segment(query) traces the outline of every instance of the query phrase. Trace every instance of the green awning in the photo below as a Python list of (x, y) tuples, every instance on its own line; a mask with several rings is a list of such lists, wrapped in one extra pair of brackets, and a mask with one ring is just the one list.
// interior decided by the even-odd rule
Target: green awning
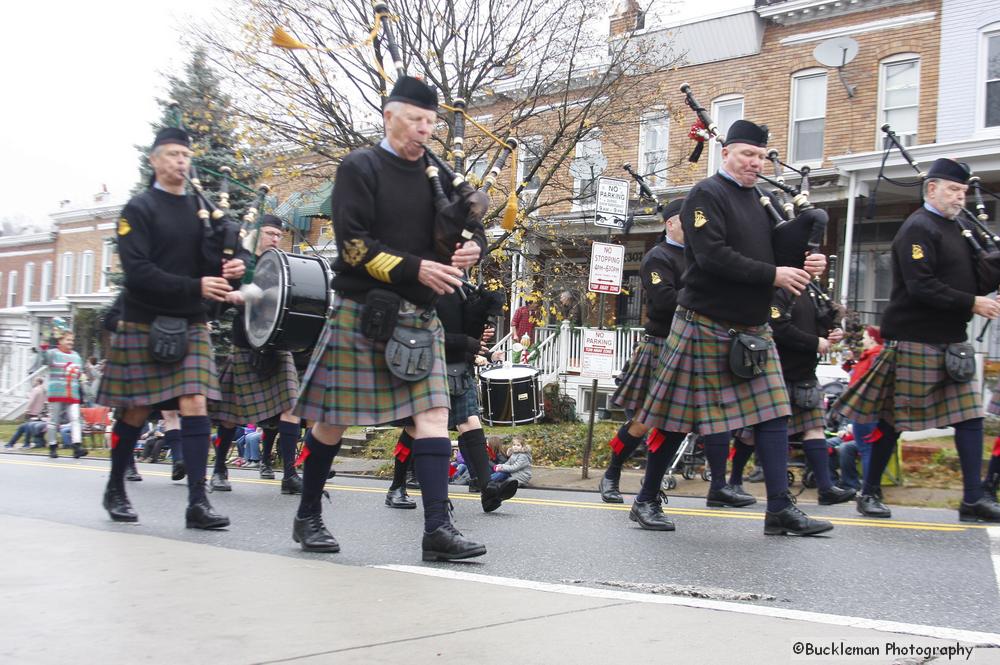
[(303, 193), (292, 214), (292, 224), (300, 230), (306, 231), (310, 228), (312, 217), (330, 217), (332, 211), (331, 198), (333, 183), (329, 182), (314, 190)]

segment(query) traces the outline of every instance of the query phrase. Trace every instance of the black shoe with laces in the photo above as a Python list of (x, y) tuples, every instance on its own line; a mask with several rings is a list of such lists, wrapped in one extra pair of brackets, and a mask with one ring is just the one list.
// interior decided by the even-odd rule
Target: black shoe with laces
[(395, 509), (416, 509), (416, 501), (409, 497), (404, 486), (388, 490), (385, 500), (385, 505)]
[(430, 533), (424, 533), (422, 541), (422, 557), (424, 561), (447, 561), (465, 559), (480, 556), (486, 553), (485, 545), (469, 540), (449, 522), (439, 527)]
[(262, 479), (275, 479), (275, 474), (272, 467), (269, 463), (262, 461), (259, 470), (259, 477)]
[(873, 493), (863, 493), (856, 497), (857, 507), (857, 511), (861, 514), (867, 517), (880, 518), (891, 518), (891, 511), (882, 501), (882, 494), (880, 489)]
[(818, 490), (818, 501), (819, 505), (833, 505), (846, 502), (854, 498), (857, 492), (852, 489), (842, 488), (836, 485), (832, 485), (828, 490)]
[(622, 504), (624, 501), (620, 491), (618, 479), (612, 479), (602, 475), (598, 488), (603, 502), (607, 503)]
[(974, 503), (968, 503), (962, 501), (959, 508), (959, 520), (965, 522), (1000, 522), (1000, 505), (991, 497), (987, 495), (982, 497)]
[(228, 517), (216, 513), (207, 499), (204, 499), (188, 506), (185, 517), (187, 528), (210, 530), (220, 529), (230, 526), (230, 521)]
[(745, 505), (752, 505), (757, 503), (757, 499), (743, 488), (742, 484), (731, 484), (730, 487), (735, 495), (745, 501), (753, 500), (750, 502)]
[(138, 517), (131, 505), (123, 488), (118, 488), (109, 483), (103, 497), (103, 506), (113, 521), (120, 522), (138, 522)]
[(725, 484), (721, 488), (708, 491), (706, 503), (708, 507), (745, 507), (756, 503), (756, 499), (746, 493), (738, 494), (731, 485)]
[(233, 490), (228, 479), (228, 472), (224, 471), (220, 472), (216, 470), (211, 477), (210, 486), (211, 491), (224, 491), (228, 492)]
[(636, 499), (631, 508), (629, 516), (630, 520), (638, 523), (643, 529), (661, 531), (675, 531), (675, 524), (667, 518), (662, 511), (662, 506), (660, 498), (655, 499), (647, 502), (642, 502)]
[(178, 481), (183, 480), (186, 476), (186, 467), (182, 459), (181, 461), (174, 461), (172, 465), (171, 479), (174, 481)]
[(73, 445), (73, 458), (78, 459), (84, 457), (88, 455), (89, 451), (82, 446), (83, 445), (78, 443)]
[(294, 473), (284, 476), (281, 482), (281, 493), (289, 495), (298, 495), (302, 493), (303, 483), (301, 477), (297, 474)]
[(340, 551), (340, 545), (333, 536), (326, 528), (323, 521), (321, 512), (315, 512), (304, 518), (295, 517), (293, 523), (293, 540), (298, 543), (303, 551), (335, 553)]
[(764, 535), (815, 535), (829, 531), (834, 528), (832, 522), (811, 518), (796, 507), (794, 497), (789, 493), (785, 493), (790, 505), (784, 509), (776, 512), (765, 511)]

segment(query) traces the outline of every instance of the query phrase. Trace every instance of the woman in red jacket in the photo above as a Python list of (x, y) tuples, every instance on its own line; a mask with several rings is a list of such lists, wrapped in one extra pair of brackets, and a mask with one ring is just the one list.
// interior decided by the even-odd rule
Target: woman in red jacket
[[(871, 443), (866, 440), (875, 430), (877, 422), (867, 423), (851, 422), (853, 441), (847, 441), (839, 448), (842, 486), (860, 490), (861, 484), (854, 461), (857, 455), (861, 457), (863, 474), (867, 469), (871, 454)], [(853, 385), (866, 374), (883, 348), (883, 341), (878, 326), (868, 326), (864, 331), (862, 337), (862, 353), (851, 369), (849, 385)]]

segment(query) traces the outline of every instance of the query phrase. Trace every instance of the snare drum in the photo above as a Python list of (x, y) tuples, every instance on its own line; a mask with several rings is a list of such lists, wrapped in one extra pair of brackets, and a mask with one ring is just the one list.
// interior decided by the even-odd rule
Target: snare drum
[(499, 367), (481, 371), (480, 378), (483, 409), (483, 421), (490, 425), (513, 425), (537, 422), (543, 414), (539, 384), (539, 369), (526, 365), (514, 365), (507, 367)]
[(321, 257), (286, 253), (276, 249), (270, 249), (262, 253), (256, 264), (253, 283), (262, 290), (260, 299), (246, 302), (244, 323), (249, 344), (256, 349), (274, 349), (300, 352), (314, 347), (326, 322), (331, 301), (330, 270), (326, 260)]

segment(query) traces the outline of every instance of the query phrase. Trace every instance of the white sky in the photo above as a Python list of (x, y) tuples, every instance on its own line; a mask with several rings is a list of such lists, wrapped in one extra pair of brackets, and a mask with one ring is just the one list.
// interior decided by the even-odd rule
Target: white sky
[[(5, 93), (0, 104), (0, 218), (21, 217), (42, 226), (64, 198), (83, 206), (105, 184), (115, 200), (124, 200), (137, 178), (138, 155), (133, 145), (151, 143), (150, 124), (161, 116), (153, 98), (165, 95), (166, 75), (180, 73), (189, 57), (179, 44), (180, 29), (188, 20), (211, 19), (214, 9), (226, 6), (228, 0), (175, 0), (165, 3), (142, 0), (15, 0), (4, 4), (4, 36), (0, 40), (0, 82)], [(752, 5), (752, 0), (679, 0), (669, 22)]]

